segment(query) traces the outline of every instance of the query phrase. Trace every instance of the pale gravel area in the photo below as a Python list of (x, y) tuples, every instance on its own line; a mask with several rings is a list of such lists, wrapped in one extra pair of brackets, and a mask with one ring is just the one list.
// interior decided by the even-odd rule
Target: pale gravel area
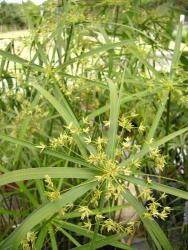
[(27, 37), (29, 35), (29, 31), (27, 30), (19, 30), (17, 31), (12, 31), (4, 32), (0, 32), (0, 39), (9, 39), (20, 38)]
[[(7, 47), (11, 42), (12, 41), (14, 45), (14, 53), (19, 56), (25, 59), (30, 60), (29, 55), (30, 55), (29, 44), (30, 44), (29, 41), (31, 40), (30, 35), (30, 31), (28, 30), (18, 30), (18, 31), (0, 32), (0, 49), (5, 50)], [(12, 62), (10, 62), (9, 67), (9, 69), (14, 68), (14, 63)], [(17, 67), (19, 68), (20, 65), (18, 63)], [(1, 62), (1, 58), (0, 56), (0, 60)]]
[(26, 58), (28, 54), (28, 49), (26, 43), (27, 45), (27, 39), (29, 39), (30, 34), (29, 30), (18, 30), (18, 31), (0, 32), (0, 49), (5, 50), (8, 45), (11, 41), (14, 41), (14, 47), (16, 54), (17, 54)]

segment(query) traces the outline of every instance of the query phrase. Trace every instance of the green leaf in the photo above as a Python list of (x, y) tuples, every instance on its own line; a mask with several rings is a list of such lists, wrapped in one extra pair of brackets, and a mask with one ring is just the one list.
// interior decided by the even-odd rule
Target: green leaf
[(149, 142), (154, 136), (160, 120), (165, 109), (166, 103), (168, 99), (168, 95), (169, 91), (166, 91), (164, 94), (164, 96), (160, 104), (157, 112), (152, 123), (152, 125), (146, 138), (146, 142), (143, 147), (143, 150), (146, 146), (147, 148), (147, 142)]
[(92, 171), (88, 169), (81, 168), (61, 167), (44, 167), (40, 168), (30, 168), (12, 171), (9, 172), (4, 174), (0, 175), (0, 186), (9, 184), (10, 183), (17, 182), (25, 180), (40, 179), (45, 178), (45, 175), (49, 175), (52, 178), (73, 178), (88, 179), (92, 178), (97, 174)]
[(55, 233), (52, 226), (50, 224), (48, 227), (49, 236), (50, 234), (51, 248), (53, 250), (58, 250), (57, 244), (55, 236)]
[(23, 66), (29, 67), (33, 69), (33, 70), (42, 71), (43, 71), (43, 68), (40, 66), (33, 63), (14, 54), (9, 53), (11, 52), (4, 51), (0, 49), (0, 56), (4, 57), (2, 58), (7, 58), (9, 61), (13, 61), (14, 62), (22, 65)]
[(37, 250), (41, 250), (43, 246), (45, 238), (46, 238), (48, 230), (47, 231), (47, 227), (45, 224), (44, 228), (43, 226), (39, 233), (37, 237), (36, 244), (35, 246)]
[(177, 32), (175, 44), (173, 56), (172, 60), (171, 69), (171, 73), (173, 69), (173, 68), (177, 66), (181, 53), (180, 48), (181, 47), (182, 35), (183, 25), (184, 23), (180, 20), (178, 27), (178, 31)]
[(134, 184), (139, 186), (148, 187), (152, 189), (154, 189), (158, 191), (173, 195), (177, 197), (182, 198), (188, 200), (188, 192), (178, 189), (168, 186), (163, 184), (157, 183), (153, 181), (149, 184), (148, 184), (142, 179), (137, 178), (130, 176), (122, 176), (120, 177), (127, 181)]
[(110, 127), (108, 133), (108, 141), (107, 145), (106, 152), (109, 158), (113, 158), (114, 156), (114, 152), (116, 144), (117, 136), (118, 123), (119, 113), (120, 104), (118, 94), (117, 89), (114, 83), (110, 80), (109, 80), (110, 98)]

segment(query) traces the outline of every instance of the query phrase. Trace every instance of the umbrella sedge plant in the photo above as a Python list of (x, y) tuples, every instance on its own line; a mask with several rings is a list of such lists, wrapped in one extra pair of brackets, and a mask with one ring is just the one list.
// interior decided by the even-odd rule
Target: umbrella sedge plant
[[(13, 50), (9, 44), (4, 50), (0, 50), (1, 97), (1, 126), (0, 135), (1, 145), (0, 180), (1, 192), (0, 249), (81, 249), (85, 250), (102, 249), (106, 246), (116, 249), (135, 249), (134, 240), (139, 235), (146, 238), (150, 249), (172, 249), (168, 219), (177, 214), (176, 201), (188, 201), (188, 191), (186, 187), (186, 169), (181, 177), (174, 162), (177, 148), (186, 156), (186, 145), (188, 125), (184, 116), (187, 112), (185, 55), (181, 47), (183, 39), (184, 18), (182, 14), (175, 26), (171, 19), (173, 15), (170, 8), (162, 17), (150, 4), (133, 1), (105, 1), (64, 1), (58, 6), (50, 0), (44, 7), (39, 26), (31, 31), (31, 36), (25, 38), (27, 54)], [(169, 20), (177, 35), (173, 39), (168, 30)], [(168, 48), (169, 42), (173, 42), (173, 49)], [(165, 52), (169, 52), (170, 58), (165, 57)], [(128, 210), (132, 214), (128, 218)], [(148, 13), (147, 8), (154, 14)], [(145, 14), (140, 16), (142, 10)]]

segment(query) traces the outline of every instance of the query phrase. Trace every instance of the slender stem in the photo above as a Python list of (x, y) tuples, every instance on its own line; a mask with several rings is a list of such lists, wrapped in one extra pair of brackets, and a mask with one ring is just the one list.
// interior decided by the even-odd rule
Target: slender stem
[(64, 64), (67, 60), (68, 54), (70, 46), (71, 39), (73, 34), (73, 25), (71, 25), (70, 30), (70, 32), (68, 37), (67, 42), (65, 53), (64, 60)]
[[(171, 92), (169, 92), (167, 104), (167, 108), (166, 123), (166, 135), (170, 134), (169, 133), (170, 121), (170, 115), (171, 101)], [(165, 154), (169, 153), (168, 152), (168, 141), (165, 145)]]

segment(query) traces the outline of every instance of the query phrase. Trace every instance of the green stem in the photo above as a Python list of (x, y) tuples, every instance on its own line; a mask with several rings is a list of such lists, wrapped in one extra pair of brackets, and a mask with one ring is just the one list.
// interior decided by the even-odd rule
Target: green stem
[(71, 25), (70, 30), (70, 32), (68, 37), (67, 42), (65, 53), (64, 60), (64, 64), (67, 60), (68, 54), (70, 46), (71, 39), (73, 34), (73, 25)]
[[(169, 92), (167, 104), (167, 109), (166, 124), (166, 135), (170, 134), (169, 133), (170, 121), (170, 115), (171, 101), (171, 92)], [(168, 141), (165, 145), (165, 154), (169, 153), (168, 152)]]

